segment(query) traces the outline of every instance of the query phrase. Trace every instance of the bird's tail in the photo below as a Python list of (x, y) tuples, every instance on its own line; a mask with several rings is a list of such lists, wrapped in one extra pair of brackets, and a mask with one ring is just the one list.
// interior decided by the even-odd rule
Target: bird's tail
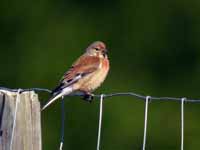
[(72, 88), (71, 87), (67, 87), (65, 88), (61, 91), (58, 93), (57, 93), (51, 97), (47, 103), (47, 104), (44, 105), (41, 110), (42, 111), (54, 102), (61, 97), (69, 94), (72, 93)]

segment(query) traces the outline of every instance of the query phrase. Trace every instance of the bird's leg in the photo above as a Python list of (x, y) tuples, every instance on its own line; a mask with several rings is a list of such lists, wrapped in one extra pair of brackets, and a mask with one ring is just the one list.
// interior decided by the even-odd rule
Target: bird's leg
[(93, 94), (89, 92), (84, 92), (83, 100), (87, 101), (91, 103), (94, 98), (94, 94)]

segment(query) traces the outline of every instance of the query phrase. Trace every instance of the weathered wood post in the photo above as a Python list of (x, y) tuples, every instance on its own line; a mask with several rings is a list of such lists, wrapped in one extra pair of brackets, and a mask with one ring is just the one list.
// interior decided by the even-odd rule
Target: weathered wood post
[(0, 150), (40, 150), (42, 149), (41, 142), (41, 130), (40, 109), (40, 104), (38, 99), (38, 95), (34, 92), (33, 91), (27, 92), (17, 93), (19, 92), (11, 92), (3, 90), (0, 90)]

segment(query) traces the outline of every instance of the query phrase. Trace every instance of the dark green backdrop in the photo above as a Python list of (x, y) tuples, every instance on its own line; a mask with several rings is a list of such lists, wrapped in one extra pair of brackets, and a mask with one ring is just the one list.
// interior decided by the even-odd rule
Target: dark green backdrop
[[(109, 50), (109, 55), (111, 62), (111, 69), (108, 77), (102, 87), (97, 90), (96, 93), (124, 92), (131, 91), (147, 95), (162, 96), (170, 96), (196, 98), (200, 98), (199, 86), (200, 80), (200, 1), (196, 0), (171, 0), (167, 1), (155, 0), (124, 0), (108, 1), (104, 0), (100, 1), (88, 0), (70, 0), (66, 1), (62, 0), (38, 0), (32, 1), (26, 0), (0, 0), (0, 86), (15, 88), (41, 87), (50, 89), (54, 88), (62, 75), (76, 58), (83, 53), (88, 44), (97, 40), (101, 40), (105, 42)], [(135, 98), (127, 97), (114, 97), (105, 101), (102, 134), (102, 141), (101, 146), (103, 150), (138, 150), (142, 147), (143, 127), (144, 103)], [(97, 100), (90, 104), (81, 100), (77, 97), (69, 97), (65, 99), (66, 115), (65, 138), (64, 150), (95, 150), (96, 144), (98, 121), (98, 111), (99, 101)], [(176, 102), (154, 102), (150, 104), (149, 112), (149, 120), (147, 142), (147, 150), (180, 150), (180, 104)], [(43, 145), (43, 150), (53, 150), (58, 149), (60, 136), (60, 102), (58, 102), (42, 113), (42, 123)], [(200, 146), (200, 104), (185, 104), (185, 150), (197, 150)], [(48, 98), (48, 94), (40, 94), (40, 100), (43, 105)]]

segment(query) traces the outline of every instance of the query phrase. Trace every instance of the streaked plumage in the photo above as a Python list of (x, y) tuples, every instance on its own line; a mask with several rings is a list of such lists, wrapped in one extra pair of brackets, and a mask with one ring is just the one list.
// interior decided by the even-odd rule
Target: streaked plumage
[(49, 101), (42, 109), (43, 110), (47, 107), (57, 99), (63, 96), (64, 96), (68, 95), (72, 93), (79, 92), (83, 93), (87, 95), (94, 91), (97, 87), (98, 88), (105, 79), (108, 73), (109, 69), (109, 61), (107, 57), (107, 50), (105, 44), (102, 42), (98, 41), (93, 43), (87, 48), (85, 53), (80, 57), (64, 75), (61, 80), (59, 85), (52, 91), (52, 96)]

